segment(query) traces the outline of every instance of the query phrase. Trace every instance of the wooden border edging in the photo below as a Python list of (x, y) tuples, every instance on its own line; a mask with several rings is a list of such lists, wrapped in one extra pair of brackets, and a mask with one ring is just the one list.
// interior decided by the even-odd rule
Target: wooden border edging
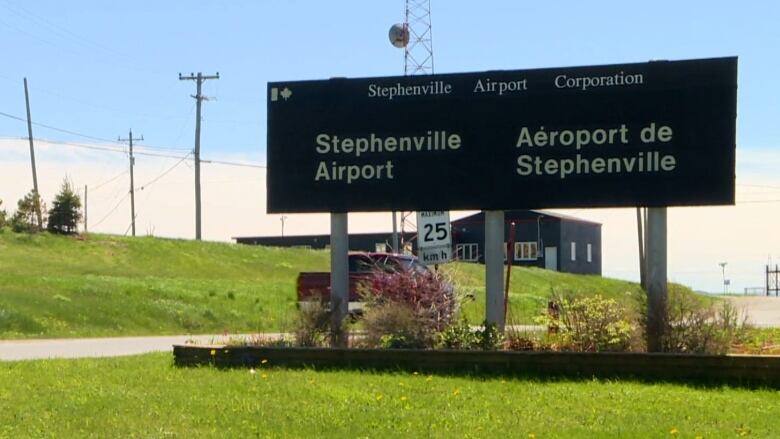
[(369, 370), (401, 370), (431, 372), (584, 377), (620, 377), (655, 380), (692, 381), (708, 383), (729, 383), (780, 387), (780, 356), (716, 355), (659, 354), (655, 353), (590, 353), (430, 350), (396, 349), (285, 348), (177, 345), (173, 347), (175, 365), (180, 366), (213, 365), (219, 367), (257, 367), (263, 364), (268, 366), (330, 368)]

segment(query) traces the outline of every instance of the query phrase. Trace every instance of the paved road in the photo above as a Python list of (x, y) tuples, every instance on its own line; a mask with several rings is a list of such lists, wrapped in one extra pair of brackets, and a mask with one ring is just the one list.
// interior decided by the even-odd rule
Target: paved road
[[(247, 337), (255, 337), (248, 335), (234, 335), (226, 337), (221, 335), (206, 335), (192, 336), (188, 335), (172, 336), (138, 337), (61, 339), (29, 340), (0, 340), (0, 361), (28, 360), (37, 359), (60, 358), (110, 357), (134, 355), (152, 352), (171, 352), (173, 345), (191, 342), (199, 344), (223, 344), (228, 338)], [(517, 325), (514, 330), (532, 332), (545, 329), (541, 326), (529, 325)], [(280, 333), (267, 333), (260, 335), (265, 338), (278, 338), (284, 335)]]
[(769, 296), (745, 296), (743, 297), (728, 297), (727, 299), (736, 305), (740, 309), (744, 309), (747, 313), (749, 322), (757, 326), (766, 327), (780, 327), (780, 297)]
[(183, 344), (190, 340), (203, 344), (208, 343), (218, 343), (225, 340), (223, 336), (207, 335), (193, 336), (184, 335), (180, 336), (132, 337), (108, 338), (57, 339), (35, 340), (6, 340), (0, 341), (0, 361), (32, 359), (62, 358), (103, 357), (133, 355), (161, 351), (172, 351), (173, 344)]

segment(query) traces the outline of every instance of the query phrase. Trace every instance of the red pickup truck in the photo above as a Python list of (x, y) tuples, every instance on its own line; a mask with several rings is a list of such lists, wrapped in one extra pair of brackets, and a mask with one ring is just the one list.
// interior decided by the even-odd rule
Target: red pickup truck
[[(372, 279), (378, 273), (392, 273), (406, 271), (415, 271), (421, 273), (429, 273), (428, 268), (418, 262), (416, 257), (408, 255), (388, 253), (375, 253), (351, 252), (348, 256), (349, 284), (349, 302), (348, 309), (351, 314), (362, 313), (361, 291), (372, 288)], [(330, 272), (301, 272), (297, 280), (298, 307), (304, 307), (319, 300), (329, 303), (330, 297)], [(360, 288), (361, 284), (364, 289)]]

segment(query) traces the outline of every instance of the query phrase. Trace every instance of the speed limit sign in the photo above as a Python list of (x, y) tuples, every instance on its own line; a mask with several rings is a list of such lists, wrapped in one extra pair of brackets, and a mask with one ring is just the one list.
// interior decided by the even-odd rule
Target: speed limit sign
[(417, 211), (417, 217), (418, 241), (418, 255), (420, 262), (426, 265), (442, 264), (451, 261), (452, 249), (449, 211)]

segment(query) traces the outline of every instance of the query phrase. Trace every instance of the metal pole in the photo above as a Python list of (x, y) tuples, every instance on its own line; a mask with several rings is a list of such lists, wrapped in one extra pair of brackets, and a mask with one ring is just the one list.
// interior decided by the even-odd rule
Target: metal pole
[[(24, 79), (24, 88), (26, 104), (26, 110), (29, 142), (31, 163), (33, 179), (33, 187), (36, 197), (40, 196), (38, 184), (34, 148), (34, 143), (32, 131), (31, 115), (30, 104), (27, 81), (26, 76)], [(43, 229), (41, 206), (38, 197), (36, 200), (36, 215), (39, 229)]]
[(486, 323), (495, 325), (502, 332), (505, 324), (503, 317), (504, 303), (503, 291), (504, 241), (504, 211), (484, 211), (485, 223), (485, 234), (486, 314), (485, 319)]
[(507, 255), (506, 262), (507, 267), (506, 272), (506, 278), (504, 288), (504, 307), (503, 314), (504, 322), (506, 322), (509, 303), (509, 293), (511, 274), (514, 258), (514, 252), (515, 222), (511, 222), (510, 225), (509, 241), (506, 248)]
[(88, 233), (88, 215), (87, 217), (88, 211), (87, 207), (88, 197), (88, 187), (89, 186), (85, 185), (84, 198), (84, 233)]
[(200, 173), (200, 140), (201, 118), (201, 110), (202, 96), (201, 94), (203, 78), (200, 72), (197, 74), (196, 109), (195, 145), (194, 155), (195, 177), (195, 198), (196, 220), (196, 240), (201, 240), (201, 196)]
[(637, 213), (636, 211), (637, 219), (638, 241), (639, 260), (640, 270), (640, 282), (642, 289), (646, 291), (647, 287), (646, 270), (646, 258), (644, 244), (644, 228), (643, 221), (642, 208), (637, 206)]
[(348, 255), (348, 213), (331, 213), (331, 292), (330, 297), (331, 319), (331, 347), (347, 347), (347, 337), (343, 330), (343, 321), (348, 312), (349, 290)]
[(135, 213), (134, 192), (134, 174), (133, 170), (134, 168), (133, 145), (133, 140), (132, 129), (129, 132), (129, 147), (130, 169), (130, 188), (131, 210), (131, 220), (132, 236), (135, 237), (136, 235)]
[(196, 215), (196, 239), (201, 241), (201, 196), (200, 173), (200, 140), (201, 118), (201, 108), (203, 100), (209, 100), (202, 95), (202, 84), (205, 80), (214, 79), (220, 79), (218, 71), (215, 75), (203, 75), (200, 71), (197, 75), (191, 74), (186, 77), (179, 74), (179, 80), (195, 80), (197, 85), (196, 94), (192, 97), (196, 99), (196, 119), (195, 142), (194, 156), (195, 170), (195, 193)]
[(399, 250), (399, 241), (397, 227), (397, 211), (392, 211), (392, 241), (393, 253), (401, 253)]
[(647, 324), (648, 352), (658, 352), (662, 350), (662, 340), (665, 330), (667, 318), (666, 306), (667, 302), (667, 212), (665, 207), (648, 208), (647, 224), (647, 239), (646, 244), (647, 256), (647, 283), (648, 307)]

